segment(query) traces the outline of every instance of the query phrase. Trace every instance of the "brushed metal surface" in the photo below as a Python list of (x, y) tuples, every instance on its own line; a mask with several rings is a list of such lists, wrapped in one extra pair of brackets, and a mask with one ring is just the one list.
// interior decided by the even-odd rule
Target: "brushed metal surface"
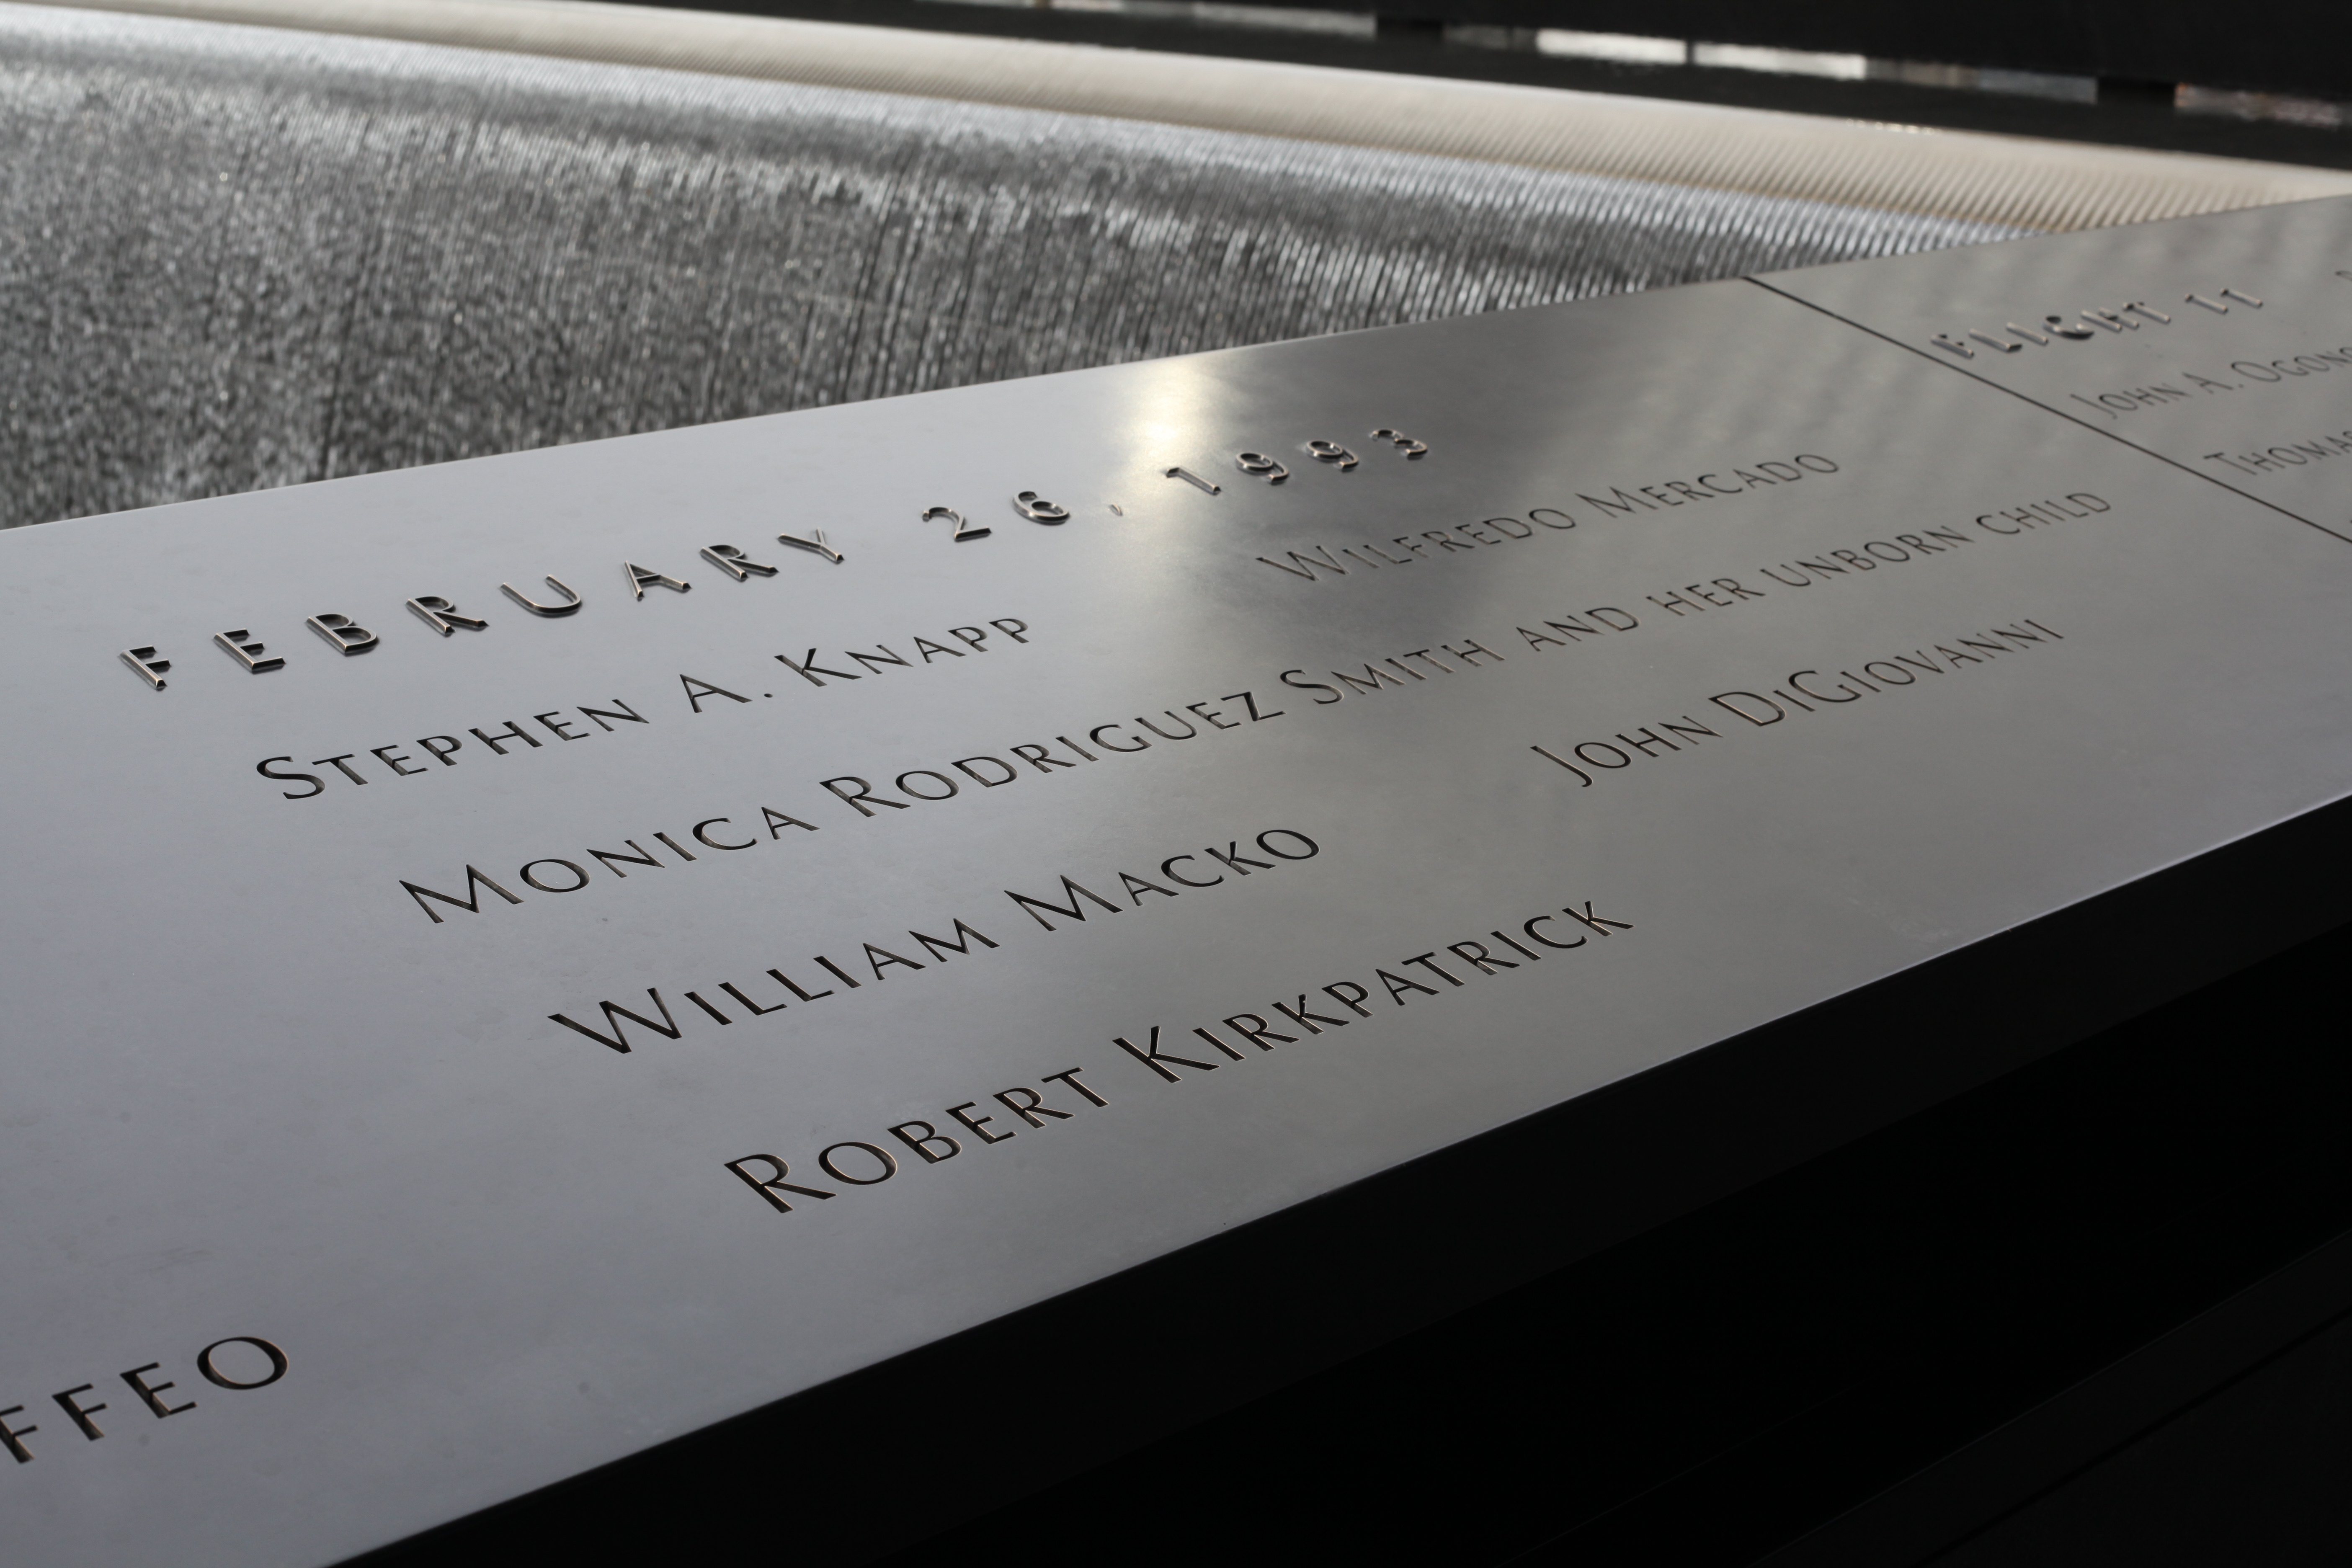
[[(1756, 284), (1736, 281), (714, 425), (9, 531), (0, 969), (11, 1006), (0, 1068), (0, 1405), (35, 1458), (3, 1466), (14, 1562), (262, 1564), (330, 1562), (813, 1385), (1609, 1084), (2325, 805), (2352, 781), (2345, 542)], [(1445, 949), (1585, 902), (1627, 928), (1480, 975)], [(819, 1175), (818, 1152), (919, 1119), (963, 1147), (866, 1187)], [(1311, 836), (1320, 853), (1169, 896), (1120, 886), (1276, 828)], [(1016, 782), (860, 816), (821, 781), (911, 782), (983, 754), (1011, 759)], [(229, 1334), (282, 1345), (288, 1375), (249, 1393), (205, 1383), (194, 1357)], [(1199, 708), (1232, 725), (1123, 755), (1087, 743), (1094, 728)], [(1298, 999), (1346, 1022), (1260, 1052), (1221, 1020)], [(1811, 672), (1818, 710), (1755, 727), (1709, 702)], [(724, 1164), (762, 1152), (835, 1196), (774, 1210)], [(632, 1026), (625, 1056), (563, 1026), (610, 1000), (654, 1016), (657, 986), (678, 1037)], [(402, 881), (458, 892), (471, 864), (515, 893), (434, 922)], [(1066, 875), (1118, 904), (1045, 931), (1006, 891), (1066, 900)], [(494, 755), (472, 734), (545, 713), (583, 736)], [(197, 1408), (158, 1420), (117, 1375), (152, 1362)], [(1319, 703), (1313, 683), (1394, 656), (1419, 676)], [(1213, 1065), (1168, 1083), (1115, 1045), (1160, 1026), (1164, 1049)], [(908, 940), (961, 918), (999, 945), (938, 959)], [(87, 1439), (51, 1395), (88, 1383), (110, 1406)], [(489, 623), (443, 636), (404, 604), (430, 595)], [(2071, 496), (2048, 525), (1990, 532), (1974, 519)], [(954, 653), (950, 628), (1024, 622), (1027, 639)], [(1408, 656), (1473, 639), (1504, 657), (1439, 671)], [(578, 614), (536, 618), (499, 585), (554, 603), (549, 575), (579, 590)], [(1689, 720), (1717, 733), (1638, 756), (1635, 732)], [(1639, 624), (1578, 638), (1546, 627), (1602, 605)], [(379, 637), (350, 656), (302, 625), (335, 615)], [(1030, 1127), (993, 1094), (1018, 1086), (1069, 1116)], [(738, 582), (698, 552), (723, 542), (778, 571)], [(259, 675), (211, 640), (232, 630), (288, 662)], [(159, 692), (117, 659), (136, 647), (173, 664)], [(1627, 754), (1583, 784), (1533, 746), (1570, 757)], [(323, 781), (315, 795), (256, 776), (269, 757)], [(620, 700), (647, 719), (599, 729), (576, 710)], [(1047, 1077), (1075, 1068), (1108, 1104), (1090, 1106)], [(1071, 513), (1048, 524), (1014, 510), (1024, 490)], [(1243, 450), (1285, 464), (1278, 487), (1242, 470)], [(625, 563), (692, 584), (632, 592)], [(2180, 943), (2232, 911), (2183, 909)], [(926, 965), (868, 971), (867, 942)], [(843, 560), (775, 542), (822, 530)], [(1366, 987), (1362, 1017), (1318, 988)], [(1378, 968), (1425, 986), (1390, 1001)], [(815, 826), (761, 831), (762, 806)], [(942, 507), (991, 531), (960, 543)], [(1294, 551), (1346, 573), (1282, 571)], [(1016, 744), (1075, 764), (1024, 769)]]
[[(1974, 247), (1958, 265), (1913, 264), (1879, 269), (1827, 267), (1768, 276), (1768, 284), (2039, 403), (2348, 539), (2352, 532), (2352, 201), (2332, 198), (2262, 208), (2232, 217), (2193, 217), (2069, 236), (2052, 245)], [(2121, 307), (2142, 300), (2169, 322)], [(1977, 331), (2015, 345), (2005, 353), (1970, 334)], [(1972, 351), (1967, 359), (1935, 341), (1941, 336)], [(2049, 321), (2054, 315), (2076, 335), (2060, 336)], [(2085, 320), (2085, 310), (2103, 312), (2113, 321)]]

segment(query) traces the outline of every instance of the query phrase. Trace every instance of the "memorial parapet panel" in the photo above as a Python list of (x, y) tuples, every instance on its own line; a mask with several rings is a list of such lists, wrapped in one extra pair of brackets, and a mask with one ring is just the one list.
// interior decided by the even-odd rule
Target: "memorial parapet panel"
[[(2188, 453), (2327, 425), (2332, 371), (2116, 413), (2121, 440), (2055, 394), (2155, 382), (2159, 333), (2195, 366), (2291, 361), (2347, 322), (2328, 205), (2067, 238), (1218, 353), (547, 450), (54, 525), (8, 534), (7, 968), (0, 1393), (17, 1562), (312, 1563), (352, 1554), (820, 1384), (1562, 1106), (2315, 812), (2352, 780), (2345, 667), (2352, 552), (2302, 474), (2231, 474)], [(2160, 289), (2263, 301), (1966, 361), (1927, 340), (2041, 307), (2158, 305)], [(2085, 295), (2098, 245), (2139, 246), (2147, 269)], [(2044, 349), (2129, 368), (2024, 383)], [(2221, 914), (2184, 907), (2174, 941), (2193, 954)]]
[(2333, 199), (1854, 265), (1841, 265), (1769, 276), (1759, 281), (2349, 539), (2352, 532), (2352, 203)]

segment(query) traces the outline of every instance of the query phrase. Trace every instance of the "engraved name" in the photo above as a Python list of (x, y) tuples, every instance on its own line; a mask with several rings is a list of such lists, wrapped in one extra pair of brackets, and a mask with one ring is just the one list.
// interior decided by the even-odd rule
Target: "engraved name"
[[(1110, 1045), (1161, 1083), (1180, 1084), (1367, 1021), (1374, 1026), (1411, 1004), (1523, 973), (1545, 960), (1633, 930), (1634, 922), (1599, 912), (1589, 899), (1412, 956), (1385, 958), (1370, 967), (1370, 983), (1350, 977), (1328, 980), (1272, 1003), (1264, 1013), (1242, 1010), (1189, 1030), (1155, 1024), (1113, 1038)], [(1105, 1078), (1108, 1068), (1089, 1067), (1036, 1076), (1035, 1084), (1062, 1086), (1049, 1092), (1024, 1084), (992, 1092), (987, 1098), (1003, 1110), (978, 1115), (978, 1098), (946, 1106), (931, 1119), (906, 1121), (824, 1144), (798, 1177), (786, 1155), (762, 1152), (721, 1162), (721, 1166), (780, 1215), (843, 1195), (842, 1189), (877, 1186), (907, 1171), (939, 1167), (973, 1149), (989, 1147), (1111, 1105), (1099, 1081), (1089, 1085), (1084, 1074)]]
[[(212, 1385), (233, 1392), (248, 1392), (268, 1387), (283, 1379), (290, 1367), (287, 1354), (274, 1342), (257, 1336), (238, 1335), (224, 1338), (204, 1347), (194, 1359), (197, 1372)], [(176, 1380), (154, 1375), (163, 1369), (162, 1362), (150, 1362), (115, 1374), (156, 1420), (178, 1416), (198, 1408), (196, 1399), (170, 1397), (182, 1387)], [(49, 1396), (86, 1442), (98, 1442), (109, 1435), (95, 1418), (110, 1409), (110, 1402), (93, 1397), (99, 1385), (85, 1381)], [(20, 1466), (33, 1461), (37, 1454), (26, 1439), (42, 1430), (40, 1424), (21, 1419), (26, 1407), (21, 1403), (0, 1409), (0, 1443)]]
[(2168, 406), (2203, 395), (2243, 391), (2246, 383), (2276, 384), (2332, 373), (2336, 368), (2352, 368), (2352, 347), (2342, 347), (2261, 362), (2243, 360), (2231, 362), (2228, 369), (2244, 379), (2234, 383), (2190, 370), (2170, 382), (2098, 392), (2088, 396), (2079, 393), (2068, 394), (2070, 398), (2099, 412), (2110, 420), (2147, 408)]
[[(1124, 869), (1091, 876), (1091, 887), (1063, 872), (1054, 893), (1003, 889), (1012, 906), (1046, 933), (1063, 930), (1055, 921), (1085, 924), (1090, 914), (1114, 915), (1146, 907), (1145, 895), (1169, 900), (1223, 886), (1318, 856), (1322, 846), (1297, 829), (1271, 829), (1250, 838), (1175, 854), (1159, 861), (1157, 879)], [(764, 1001), (730, 978), (682, 995), (715, 1028), (787, 1011), (794, 1000), (804, 1005), (903, 978), (945, 962), (950, 954), (977, 958), (1003, 945), (961, 917), (948, 917), (950, 936), (937, 936), (909, 928), (896, 948), (861, 940), (862, 958), (849, 958), (847, 967), (824, 954), (814, 955), (802, 974), (822, 989), (811, 991), (781, 964), (765, 970)], [(658, 987), (646, 988), (646, 1004), (600, 999), (595, 1005), (604, 1029), (559, 1012), (548, 1019), (620, 1055), (634, 1049), (624, 1024), (635, 1024), (645, 1036), (679, 1041), (697, 1015), (673, 1006)], [(1108, 889), (1127, 900), (1123, 903), (1097, 889)], [(812, 978), (820, 970), (835, 984)], [(867, 972), (863, 981), (853, 971), (860, 966)], [(920, 952), (929, 962), (908, 956)]]
[[(1979, 667), (2006, 656), (2065, 638), (2038, 621), (2027, 619), (2011, 626), (1974, 630), (1951, 640), (1826, 673), (1817, 667), (1796, 670), (1765, 692), (1738, 689), (1715, 694), (1705, 702), (1756, 730), (1782, 722), (1797, 713), (1817, 713), (1920, 682), (1924, 676), (1940, 677)], [(1632, 767), (1637, 759), (1662, 759), (1726, 737), (1711, 725), (1727, 721), (1717, 714), (1701, 720), (1685, 711), (1673, 720), (1658, 720), (1601, 738), (1560, 743), (1560, 752), (1540, 743), (1528, 748), (1577, 777), (1580, 787), (1593, 787), (1597, 775)]]
[(2250, 475), (2279, 471), (2291, 467), (2302, 467), (2336, 455), (2352, 454), (2352, 430), (2325, 435), (2307, 441), (2298, 441), (2231, 454), (2219, 451), (2204, 455), (2203, 459)]
[[(303, 773), (295, 767), (291, 753), (263, 759), (255, 768), (262, 778), (306, 786), (280, 793), (288, 800), (311, 799), (326, 792), (333, 778), (362, 787), (371, 782), (369, 758), (396, 778), (432, 774), (425, 757), (442, 767), (456, 767), (461, 751), (477, 760), (486, 755), (503, 756), (591, 738), (597, 732), (559, 709), (530, 715), (536, 731), (511, 719), (464, 730), (474, 741), (472, 749), (457, 733), (442, 734), (313, 759), (309, 767), (336, 770), (331, 774)], [(836, 653), (811, 648), (802, 655), (778, 654), (772, 658), (807, 683), (821, 688), (898, 668), (912, 670), (943, 659), (988, 653), (992, 638), (1010, 639), (1010, 645), (1027, 646), (1030, 624), (1012, 616), (947, 629), (942, 643), (919, 634), (909, 645), (914, 659), (900, 656), (889, 644), (877, 643), (872, 653), (853, 649)], [(689, 711), (698, 716), (717, 702), (750, 705), (754, 699), (688, 673), (677, 677)], [(646, 725), (652, 720), (616, 697), (606, 709), (580, 705), (575, 710), (604, 732), (614, 732), (620, 721)], [(772, 700), (775, 693), (763, 691), (759, 698)]]
[[(1260, 554), (1255, 560), (1306, 581), (1349, 574), (1350, 565), (1363, 573), (1475, 552), (1479, 546), (1491, 547), (1576, 529), (1577, 515), (1560, 507), (1532, 508), (1524, 517), (1502, 515), (1372, 542), (1359, 542), (1335, 548), (1328, 545), (1286, 552), (1286, 562)], [(1578, 492), (1575, 498), (1591, 520), (1676, 509), (1801, 481), (1808, 476), (1842, 472), (1836, 461), (1810, 452), (1786, 461), (1774, 459), (1700, 473), (1690, 479), (1667, 479), (1629, 489), (1612, 485), (1604, 495)], [(1403, 554), (1391, 554), (1382, 544), (1396, 546)]]

